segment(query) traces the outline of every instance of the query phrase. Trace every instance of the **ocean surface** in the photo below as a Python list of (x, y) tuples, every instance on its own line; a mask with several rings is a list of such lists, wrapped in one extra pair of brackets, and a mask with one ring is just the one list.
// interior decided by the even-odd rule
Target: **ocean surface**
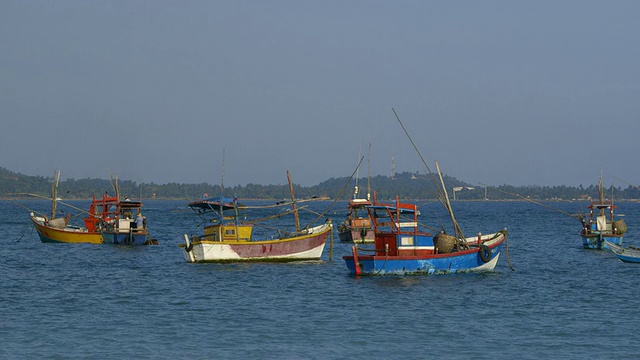
[[(340, 243), (336, 232), (332, 255), (328, 243), (321, 261), (285, 263), (188, 264), (178, 246), (184, 233), (199, 233), (199, 220), (186, 206), (187, 201), (145, 200), (143, 209), (150, 231), (160, 245), (134, 248), (110, 245), (42, 244), (28, 218), (28, 211), (9, 201), (0, 201), (0, 359), (387, 359), (640, 359), (640, 341), (637, 330), (640, 323), (639, 286), (640, 265), (620, 263), (610, 251), (582, 250), (578, 221), (552, 209), (528, 202), (453, 202), (456, 218), (467, 236), (507, 229), (510, 260), (515, 270), (510, 270), (503, 252), (494, 273), (420, 276), (351, 277), (341, 257), (350, 253), (350, 244)], [(628, 228), (623, 245), (640, 245), (640, 203), (619, 202), (617, 212), (624, 215)], [(449, 224), (438, 203), (420, 203), (422, 224)], [(313, 220), (333, 203), (327, 200), (305, 204), (300, 216), (303, 225)], [(554, 202), (547, 205), (570, 213), (585, 212), (586, 202)], [(338, 202), (326, 213), (337, 224), (346, 216), (346, 202)], [(18, 201), (25, 208), (46, 212), (50, 205), (45, 200)], [(73, 201), (73, 205), (87, 209), (89, 201)], [(67, 209), (74, 216), (79, 211)]]

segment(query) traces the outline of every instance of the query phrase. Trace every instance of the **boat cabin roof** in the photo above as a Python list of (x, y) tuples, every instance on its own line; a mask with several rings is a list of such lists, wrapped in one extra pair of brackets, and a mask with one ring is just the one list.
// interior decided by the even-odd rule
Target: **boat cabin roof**
[(591, 204), (586, 208), (595, 209), (601, 209), (616, 208), (616, 206), (609, 203), (593, 203), (595, 204)]
[(121, 201), (120, 203), (120, 207), (123, 208), (138, 208), (142, 206), (141, 202), (137, 201)]
[(371, 203), (369, 200), (365, 199), (353, 199), (349, 201), (349, 206), (362, 206), (371, 205)]

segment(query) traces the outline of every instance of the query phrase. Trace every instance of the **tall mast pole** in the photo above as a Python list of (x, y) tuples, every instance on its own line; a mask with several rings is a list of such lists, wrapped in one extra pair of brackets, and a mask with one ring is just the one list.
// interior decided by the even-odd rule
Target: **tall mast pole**
[(370, 191), (371, 193), (370, 186), (370, 159), (371, 147), (371, 143), (369, 143), (368, 150), (368, 164), (367, 183), (367, 200), (370, 201)]
[(52, 220), (55, 219), (57, 208), (57, 194), (59, 182), (60, 175), (60, 171), (59, 170), (55, 173), (54, 177), (54, 181), (52, 184), (52, 204), (51, 215), (50, 219)]
[(290, 192), (290, 194), (292, 202), (292, 208), (294, 212), (295, 223), (296, 231), (297, 233), (300, 229), (299, 216), (297, 208), (295, 201), (293, 185), (291, 179), (289, 170), (287, 170), (287, 176)]

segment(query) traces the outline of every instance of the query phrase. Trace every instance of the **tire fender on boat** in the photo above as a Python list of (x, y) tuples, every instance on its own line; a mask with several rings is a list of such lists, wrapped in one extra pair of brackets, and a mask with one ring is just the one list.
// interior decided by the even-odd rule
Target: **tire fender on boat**
[(490, 261), (492, 256), (491, 251), (489, 247), (485, 245), (481, 245), (478, 252), (479, 256), (482, 261), (482, 262), (486, 263)]

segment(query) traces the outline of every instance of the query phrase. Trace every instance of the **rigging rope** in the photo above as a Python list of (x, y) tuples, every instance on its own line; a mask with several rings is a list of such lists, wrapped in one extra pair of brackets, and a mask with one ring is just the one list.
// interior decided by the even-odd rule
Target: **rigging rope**
[(364, 157), (362, 157), (359, 162), (356, 168), (351, 175), (343, 188), (338, 195), (326, 210), (315, 219), (308, 224), (305, 228), (306, 229), (307, 229), (313, 224), (326, 215), (327, 213), (343, 195), (360, 166), (362, 161), (363, 161)]
[(569, 213), (546, 204), (541, 203), (516, 193), (512, 193), (499, 189), (496, 187), (494, 187), (483, 184), (479, 184), (486, 187), (490, 187), (496, 190), (505, 194), (518, 197), (526, 201), (545, 207), (573, 218), (577, 220), (581, 220), (581, 215), (577, 215)]
[[(395, 110), (396, 109), (391, 108), (398, 122), (402, 128), (427, 170), (437, 191), (437, 197), (440, 202), (450, 214), (451, 218), (454, 228), (455, 235), (459, 238), (464, 239), (463, 233), (454, 215), (446, 194), (446, 189), (444, 189), (444, 181), (441, 176), (439, 169), (438, 168), (438, 173), (441, 179), (442, 187), (438, 184), (433, 173), (426, 162), (415, 144), (412, 139), (410, 135), (404, 126)], [(437, 162), (436, 163), (436, 167), (438, 167)]]

